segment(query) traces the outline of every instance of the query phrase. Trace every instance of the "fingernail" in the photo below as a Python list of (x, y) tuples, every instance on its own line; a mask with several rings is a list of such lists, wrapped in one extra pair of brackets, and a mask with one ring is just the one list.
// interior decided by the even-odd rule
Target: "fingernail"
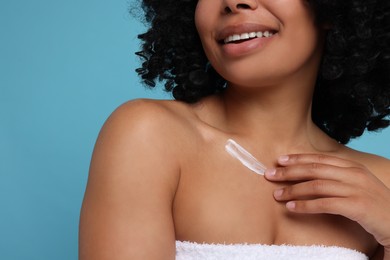
[(271, 169), (267, 169), (265, 172), (265, 174), (267, 177), (271, 177), (275, 176), (276, 172), (276, 169), (272, 168)]
[(278, 189), (280, 190), (275, 190), (274, 193), (274, 197), (281, 197), (284, 191), (283, 189)]
[(296, 205), (296, 203), (292, 201), (286, 203), (286, 207), (289, 209), (295, 209)]
[(289, 156), (285, 155), (283, 155), (279, 157), (278, 161), (282, 163), (285, 162), (287, 162), (289, 160)]

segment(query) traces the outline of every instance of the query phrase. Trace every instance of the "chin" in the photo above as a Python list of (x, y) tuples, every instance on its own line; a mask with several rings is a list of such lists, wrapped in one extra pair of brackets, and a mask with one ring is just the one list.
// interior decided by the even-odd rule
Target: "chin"
[(270, 86), (275, 85), (281, 82), (283, 78), (288, 78), (289, 72), (284, 73), (280, 71), (260, 68), (253, 71), (248, 70), (248, 67), (241, 70), (238, 69), (233, 71), (224, 72), (220, 74), (229, 84), (233, 84), (238, 86), (253, 87), (266, 86)]

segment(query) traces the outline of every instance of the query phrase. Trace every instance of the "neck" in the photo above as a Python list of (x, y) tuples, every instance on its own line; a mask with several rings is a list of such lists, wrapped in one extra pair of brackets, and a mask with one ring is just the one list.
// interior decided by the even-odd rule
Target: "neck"
[(225, 115), (226, 130), (238, 138), (249, 139), (256, 142), (261, 142), (263, 147), (270, 148), (277, 152), (284, 152), (299, 151), (313, 149), (320, 151), (329, 150), (329, 147), (324, 146), (324, 140), (330, 140), (312, 121), (311, 116), (311, 104), (314, 82), (310, 81), (306, 85), (302, 84), (292, 84), (267, 87), (252, 89), (230, 85), (226, 91), (221, 97), (223, 103)]

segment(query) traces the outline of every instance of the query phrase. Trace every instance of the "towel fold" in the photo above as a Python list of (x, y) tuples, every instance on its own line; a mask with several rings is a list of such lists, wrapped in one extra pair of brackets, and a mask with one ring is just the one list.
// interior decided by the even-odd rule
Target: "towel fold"
[(258, 260), (265, 259), (280, 260), (284, 259), (293, 260), (301, 260), (305, 259), (316, 260), (366, 260), (369, 258), (364, 254), (352, 249), (334, 246), (319, 246), (315, 245), (311, 246), (275, 245), (239, 244), (223, 245), (225, 244), (202, 244), (191, 242), (176, 241), (176, 260), (217, 260), (221, 259), (226, 260)]

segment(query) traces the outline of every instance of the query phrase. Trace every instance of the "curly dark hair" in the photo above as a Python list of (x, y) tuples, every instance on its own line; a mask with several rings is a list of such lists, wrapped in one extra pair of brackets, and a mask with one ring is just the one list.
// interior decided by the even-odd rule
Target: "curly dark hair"
[[(389, 126), (390, 102), (390, 1), (384, 0), (307, 0), (314, 10), (318, 24), (326, 23), (331, 25), (326, 37), (321, 66), (317, 79), (313, 98), (312, 115), (313, 122), (331, 137), (344, 144), (348, 143), (350, 139), (361, 136), (365, 130), (371, 131), (381, 129)], [(165, 82), (165, 89), (172, 92), (174, 98), (188, 103), (195, 102), (206, 96), (223, 91), (227, 82), (209, 65), (208, 60), (203, 50), (195, 25), (194, 16), (197, 0), (143, 0), (142, 5), (149, 28), (147, 32), (137, 36), (142, 42), (142, 50), (135, 53), (143, 58), (142, 67), (136, 70), (146, 85), (150, 87), (156, 87), (156, 80)]]

